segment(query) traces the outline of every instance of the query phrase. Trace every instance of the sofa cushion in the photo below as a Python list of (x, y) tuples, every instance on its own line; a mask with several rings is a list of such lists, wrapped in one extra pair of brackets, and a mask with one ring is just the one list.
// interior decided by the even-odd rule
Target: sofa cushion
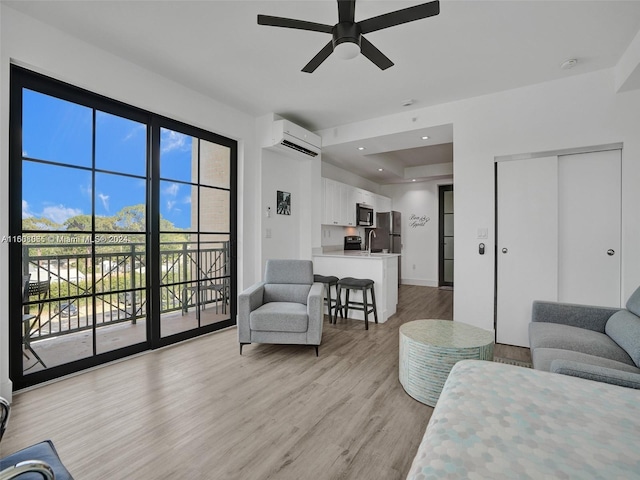
[(297, 303), (279, 302), (267, 303), (250, 313), (249, 321), (251, 330), (277, 332), (291, 332), (302, 333), (307, 331), (308, 327), (308, 318), (306, 305)]
[(311, 288), (311, 284), (265, 284), (263, 299), (264, 303), (273, 302), (292, 302), (306, 305), (309, 292)]
[(640, 367), (640, 318), (627, 310), (621, 310), (612, 316), (607, 322), (605, 329), (606, 334), (614, 340), (618, 345), (624, 349), (634, 362), (636, 366)]
[(640, 369), (631, 364), (608, 359), (575, 351), (551, 348), (536, 348), (531, 351), (533, 366), (538, 370), (551, 371), (551, 363), (555, 360), (564, 360), (573, 361), (595, 366), (615, 369), (632, 373), (640, 373)]
[(640, 317), (640, 287), (638, 287), (628, 300), (626, 304), (626, 308), (632, 313)]
[(577, 327), (545, 322), (531, 322), (529, 326), (529, 336), (531, 349), (544, 348), (549, 348), (574, 351), (605, 358), (630, 365), (634, 365), (633, 361), (624, 349), (605, 334)]

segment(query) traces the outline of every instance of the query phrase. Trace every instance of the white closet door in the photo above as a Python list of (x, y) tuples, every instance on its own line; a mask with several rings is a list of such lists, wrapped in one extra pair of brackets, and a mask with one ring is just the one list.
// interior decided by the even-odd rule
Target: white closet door
[(558, 236), (558, 159), (554, 156), (549, 157), (499, 163), (497, 183), (498, 193), (498, 252), (496, 329), (497, 343), (529, 347), (528, 327), (531, 317), (531, 305), (534, 300), (557, 300)]
[(614, 150), (563, 156), (559, 156), (559, 235), (558, 300), (565, 302), (616, 307), (620, 307), (621, 211), (621, 150)]

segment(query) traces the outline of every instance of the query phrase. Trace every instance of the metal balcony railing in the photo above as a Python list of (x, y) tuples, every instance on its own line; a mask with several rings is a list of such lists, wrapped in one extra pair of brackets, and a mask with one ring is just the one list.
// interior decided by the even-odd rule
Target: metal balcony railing
[[(34, 314), (42, 302), (44, 307), (28, 333), (31, 341), (63, 335), (124, 322), (134, 322), (147, 316), (147, 266), (149, 262), (144, 243), (111, 244), (103, 242), (94, 254), (89, 248), (73, 248), (73, 253), (45, 254), (39, 253), (59, 249), (60, 243), (42, 243), (23, 245), (23, 271), (31, 282), (50, 280), (50, 290), (46, 298), (27, 297), (23, 299), (24, 313)], [(225, 311), (230, 281), (229, 256), (229, 241), (206, 242), (206, 248), (197, 249), (197, 242), (162, 242), (160, 257), (160, 282), (161, 314), (174, 311), (185, 313), (192, 307), (214, 303)]]

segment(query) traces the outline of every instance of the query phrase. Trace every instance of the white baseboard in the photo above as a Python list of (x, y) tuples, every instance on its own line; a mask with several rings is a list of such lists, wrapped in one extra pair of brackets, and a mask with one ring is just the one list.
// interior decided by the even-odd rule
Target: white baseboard
[(434, 287), (438, 287), (438, 281), (419, 279), (403, 278), (400, 280), (400, 284), (407, 285), (423, 286)]

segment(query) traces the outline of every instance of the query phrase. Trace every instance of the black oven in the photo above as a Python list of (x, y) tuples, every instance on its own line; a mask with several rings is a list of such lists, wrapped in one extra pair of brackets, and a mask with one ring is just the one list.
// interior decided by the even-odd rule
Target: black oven
[(373, 208), (365, 204), (356, 204), (356, 218), (357, 222), (356, 222), (358, 226), (373, 226), (373, 215), (374, 213)]

